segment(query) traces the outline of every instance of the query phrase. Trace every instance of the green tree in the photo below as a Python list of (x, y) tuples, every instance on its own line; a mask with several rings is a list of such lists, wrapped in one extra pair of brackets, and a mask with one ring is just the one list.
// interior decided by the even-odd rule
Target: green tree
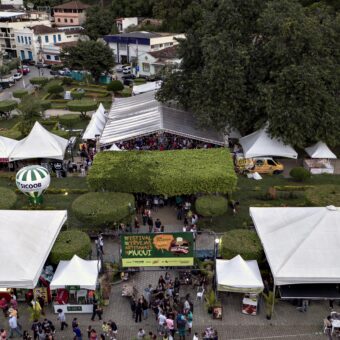
[(96, 82), (99, 80), (100, 75), (104, 72), (109, 72), (114, 65), (114, 58), (113, 53), (109, 46), (105, 45), (101, 42), (93, 41), (80, 41), (76, 46), (72, 46), (64, 49), (61, 54), (61, 58), (65, 65), (71, 69), (81, 70), (85, 70), (90, 72), (94, 78)]
[(30, 82), (32, 85), (43, 86), (48, 83), (48, 78), (44, 77), (34, 77), (30, 79)]
[(13, 91), (12, 94), (14, 98), (16, 98), (20, 99), (24, 97), (28, 94), (28, 91), (24, 89), (20, 89)]
[(179, 54), (182, 59), (182, 72), (168, 73), (166, 82), (158, 93), (158, 98), (163, 101), (172, 99), (195, 112), (201, 126), (210, 126), (223, 131), (227, 125), (238, 128), (242, 134), (248, 133), (268, 122), (270, 135), (282, 138), (284, 142), (302, 146), (316, 140), (323, 140), (333, 145), (340, 139), (340, 119), (338, 90), (340, 83), (340, 40), (337, 35), (340, 30), (340, 18), (327, 10), (326, 5), (314, 11), (307, 7), (303, 7), (297, 0), (249, 1), (227, 0), (218, 2), (210, 1), (203, 2), (201, 19), (187, 32), (187, 39), (180, 43)]
[(123, 90), (124, 88), (124, 86), (121, 81), (117, 80), (113, 80), (110, 84), (107, 85), (107, 90), (110, 91), (115, 92), (115, 93)]
[(96, 109), (98, 105), (97, 104), (95, 101), (85, 100), (75, 100), (67, 102), (67, 106), (68, 110), (75, 112), (80, 112), (82, 118), (85, 118), (88, 111), (92, 111)]
[(0, 113), (3, 113), (7, 119), (8, 117), (9, 119), (11, 111), (15, 109), (17, 107), (18, 103), (14, 100), (2, 100), (4, 101), (0, 101)]
[(25, 136), (29, 133), (33, 126), (36, 120), (38, 120), (41, 116), (41, 108), (40, 101), (35, 97), (27, 96), (22, 99), (22, 100), (18, 107), (18, 111), (20, 112), (19, 131)]
[(153, 12), (153, 7), (155, 0), (114, 0), (111, 7), (114, 17), (151, 17)]
[(53, 84), (55, 85), (51, 85), (47, 88), (47, 92), (50, 94), (60, 95), (64, 90), (63, 86), (58, 84)]
[(104, 35), (115, 33), (118, 33), (117, 27), (114, 20), (112, 20), (113, 16), (112, 11), (106, 8), (96, 6), (88, 9), (86, 13), (86, 21), (84, 25), (85, 32), (92, 40), (96, 40)]
[(226, 213), (227, 211), (228, 206), (228, 202), (226, 198), (222, 196), (208, 195), (198, 197), (195, 203), (195, 208), (198, 214), (203, 216), (206, 217), (211, 217), (220, 216)]

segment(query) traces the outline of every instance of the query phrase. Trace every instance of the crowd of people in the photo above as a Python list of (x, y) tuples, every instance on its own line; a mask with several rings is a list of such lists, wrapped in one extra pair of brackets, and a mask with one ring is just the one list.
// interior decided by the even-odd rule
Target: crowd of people
[(161, 151), (166, 150), (193, 149), (202, 148), (210, 148), (217, 147), (213, 144), (204, 142), (188, 138), (176, 136), (168, 133), (158, 133), (152, 135), (140, 137), (127, 141), (117, 142), (116, 144), (119, 149), (124, 150), (157, 150)]

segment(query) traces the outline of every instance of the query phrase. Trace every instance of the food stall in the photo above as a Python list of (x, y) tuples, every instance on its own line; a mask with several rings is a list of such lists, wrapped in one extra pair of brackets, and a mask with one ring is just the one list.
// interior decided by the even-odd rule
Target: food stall
[(69, 261), (60, 261), (57, 268), (52, 281), (50, 285), (50, 289), (56, 291), (53, 303), (55, 314), (58, 309), (62, 309), (65, 313), (92, 313), (93, 309), (93, 304), (92, 293), (96, 290), (98, 283), (98, 274), (100, 270), (100, 261), (93, 260), (93, 261), (84, 260), (76, 255)]
[(264, 287), (258, 264), (256, 260), (245, 261), (239, 254), (230, 260), (216, 260), (217, 291), (222, 292), (226, 292), (243, 293), (244, 295), (242, 301), (242, 313), (250, 315), (257, 315), (258, 295), (263, 291)]
[(333, 174), (334, 172), (334, 166), (331, 162), (331, 159), (337, 159), (336, 155), (330, 150), (326, 144), (322, 142), (319, 142), (309, 147), (305, 148), (305, 150), (310, 158), (304, 160), (304, 167), (309, 170), (311, 174), (324, 174), (322, 173)]

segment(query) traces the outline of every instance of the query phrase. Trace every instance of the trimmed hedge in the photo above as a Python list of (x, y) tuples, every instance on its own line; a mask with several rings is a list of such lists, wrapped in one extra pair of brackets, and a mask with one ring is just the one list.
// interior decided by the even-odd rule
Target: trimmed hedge
[(216, 148), (212, 149), (203, 149), (160, 151), (104, 152), (97, 154), (90, 170), (87, 179), (91, 189), (97, 191), (102, 190), (135, 193), (160, 194), (171, 196), (186, 194), (207, 193), (227, 193), (235, 190), (237, 179), (235, 173), (231, 156), (229, 150), (225, 148)]
[(58, 84), (53, 84), (49, 86), (48, 85), (47, 91), (48, 93), (53, 94), (59, 94), (63, 92), (64, 90), (63, 86)]
[(14, 191), (11, 190), (7, 188), (0, 187), (0, 209), (12, 209), (16, 203), (17, 200), (17, 196)]
[(61, 116), (60, 115), (59, 120), (60, 124), (69, 128), (72, 128), (79, 120), (80, 122), (80, 116), (77, 114), (69, 114)]
[(47, 100), (42, 100), (40, 101), (40, 105), (42, 109), (43, 110), (47, 110), (51, 108), (51, 101)]
[(226, 213), (228, 208), (228, 202), (226, 198), (222, 196), (208, 195), (198, 197), (195, 203), (195, 208), (197, 213), (205, 217), (211, 217), (220, 216)]
[(18, 103), (14, 100), (4, 100), (0, 101), (0, 111), (7, 112), (14, 110), (17, 107)]
[(95, 101), (87, 100), (74, 100), (68, 102), (67, 105), (68, 110), (75, 112), (80, 112), (84, 117), (86, 114), (86, 112), (96, 110), (98, 106), (98, 105)]
[(70, 260), (74, 254), (86, 260), (91, 252), (91, 241), (88, 235), (82, 231), (76, 230), (68, 230), (60, 233), (50, 253), (49, 260), (52, 264), (56, 265), (62, 260)]
[(82, 99), (85, 95), (85, 92), (71, 91), (71, 95), (74, 100), (78, 100)]
[(337, 207), (340, 207), (340, 185), (322, 185), (306, 190), (305, 195), (307, 201), (310, 205), (315, 206), (323, 207), (331, 205), (333, 205)]
[(303, 182), (309, 179), (311, 176), (310, 172), (306, 169), (302, 167), (296, 167), (292, 169), (291, 169), (289, 174), (294, 180), (299, 182)]
[(48, 78), (44, 77), (34, 77), (30, 79), (30, 83), (34, 85), (38, 85), (42, 86), (48, 83)]
[(118, 80), (113, 80), (112, 82), (107, 85), (107, 90), (113, 92), (119, 92), (123, 90), (124, 90), (124, 86), (122, 82)]
[(95, 226), (105, 226), (116, 222), (120, 222), (134, 213), (135, 200), (133, 195), (125, 193), (113, 192), (90, 192), (76, 198), (72, 204), (72, 210), (77, 218), (81, 221)]
[(24, 89), (18, 89), (14, 91), (13, 90), (12, 94), (14, 98), (16, 98), (20, 99), (26, 96), (27, 94), (28, 96), (28, 91)]
[(239, 229), (235, 229), (223, 234), (220, 245), (220, 254), (223, 259), (231, 259), (237, 255), (241, 255), (244, 260), (256, 260), (259, 262), (261, 262), (263, 254), (263, 249), (260, 241), (256, 233), (252, 231), (248, 230)]

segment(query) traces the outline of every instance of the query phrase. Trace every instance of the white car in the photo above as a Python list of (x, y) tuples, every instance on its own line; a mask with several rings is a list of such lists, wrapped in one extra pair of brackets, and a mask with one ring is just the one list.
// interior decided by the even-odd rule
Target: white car
[(131, 72), (131, 66), (126, 66), (124, 67), (123, 68), (123, 73), (126, 74), (130, 74)]
[(120, 73), (123, 72), (123, 67), (124, 69), (123, 65), (117, 65), (116, 68), (116, 72)]
[(20, 73), (15, 73), (13, 76), (14, 80), (18, 81), (19, 80), (24, 76)]

